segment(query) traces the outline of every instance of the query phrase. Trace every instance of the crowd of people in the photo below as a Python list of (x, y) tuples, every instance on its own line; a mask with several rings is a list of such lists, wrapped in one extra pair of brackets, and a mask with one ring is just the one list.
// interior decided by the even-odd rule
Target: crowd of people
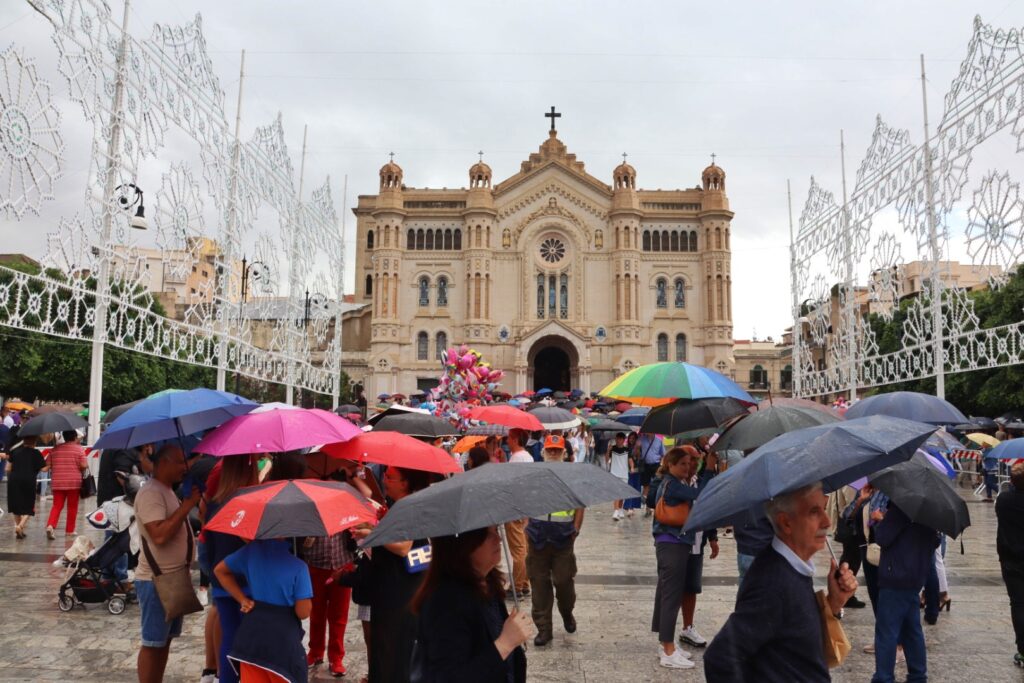
[[(441, 479), (430, 472), (341, 461), (328, 473), (313, 471), (304, 452), (262, 453), (230, 457), (192, 456), (174, 442), (101, 451), (97, 480), (97, 505), (130, 503), (135, 520), (132, 546), (113, 570), (139, 603), (141, 639), (138, 663), (139, 681), (162, 681), (173, 639), (180, 635), (186, 611), (172, 610), (157, 585), (188, 575), (197, 556), (207, 655), (201, 682), (304, 680), (320, 666), (336, 677), (347, 675), (345, 640), (351, 605), (355, 604), (368, 662), (367, 681), (525, 681), (528, 662), (522, 645), (547, 646), (556, 635), (555, 608), (565, 633), (576, 633), (576, 541), (584, 524), (584, 508), (558, 511), (449, 537), (413, 539), (363, 551), (358, 544), (373, 530), (365, 524), (331, 536), (253, 541), (203, 527), (238, 490), (261, 482), (317, 478), (349, 483), (386, 515), (390, 506)], [(906, 660), (909, 681), (927, 680), (927, 665), (920, 611), (929, 625), (952, 606), (943, 562), (947, 540), (935, 530), (913, 522), (878, 489), (845, 487), (826, 496), (820, 483), (772, 499), (760, 519), (718, 530), (687, 531), (684, 526), (693, 503), (737, 454), (718, 453), (706, 436), (683, 442), (630, 431), (597, 432), (581, 428), (532, 432), (514, 428), (453, 456), (465, 470), (549, 461), (599, 466), (635, 490), (636, 497), (613, 502), (612, 523), (637, 515), (649, 520), (658, 573), (650, 626), (659, 643), (657, 664), (674, 670), (699, 666), (684, 647), (706, 648), (702, 663), (707, 681), (829, 681), (822, 634), (849, 609), (871, 606), (875, 619), (873, 683), (893, 681), (897, 660)], [(60, 433), (44, 458), (35, 437), (20, 439), (0, 456), (7, 469), (9, 510), (14, 516), (16, 538), (23, 538), (39, 494), (38, 474), (48, 472), (54, 497), (45, 532), (52, 541), (63, 509), (66, 535), (74, 536), (87, 457), (77, 432)], [(1024, 664), (1024, 462), (1013, 466), (1010, 485), (996, 500), (999, 556), (1019, 647), (1014, 662)], [(713, 639), (705, 638), (694, 623), (706, 552), (712, 561), (719, 556), (719, 532), (736, 540), (739, 587), (734, 611)], [(842, 546), (842, 556), (830, 566), (827, 590), (815, 596), (813, 557), (824, 548), (829, 534)], [(859, 572), (867, 587), (867, 603), (857, 598)], [(309, 639), (305, 646), (302, 622), (308, 619)], [(510, 560), (502, 561), (502, 542), (506, 543)]]

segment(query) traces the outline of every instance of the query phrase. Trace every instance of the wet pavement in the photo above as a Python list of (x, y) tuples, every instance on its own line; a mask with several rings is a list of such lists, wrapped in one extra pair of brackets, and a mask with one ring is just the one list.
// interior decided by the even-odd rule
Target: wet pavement
[[(683, 672), (658, 668), (656, 636), (649, 629), (655, 581), (655, 565), (649, 522), (639, 516), (614, 523), (610, 505), (589, 510), (577, 548), (577, 634), (564, 634), (557, 618), (553, 643), (540, 649), (530, 644), (528, 654), (529, 680), (597, 683), (629, 681), (704, 681), (699, 649), (694, 652), (697, 668)], [(139, 634), (138, 606), (130, 604), (124, 614), (112, 616), (101, 603), (62, 614), (57, 607), (57, 590), (65, 571), (51, 564), (70, 543), (61, 532), (55, 541), (45, 539), (43, 515), (49, 511), (49, 501), (43, 501), (28, 528), (28, 539), (15, 541), (12, 515), (0, 516), (0, 680), (37, 681), (134, 681)], [(925, 625), (930, 681), (1024, 681), (1024, 672), (1011, 666), (1014, 645), (1007, 598), (995, 554), (995, 510), (963, 489), (974, 525), (965, 532), (962, 555), (959, 542), (950, 542), (946, 560), (952, 603), (951, 611), (942, 613), (936, 626)], [(705, 587), (697, 605), (696, 628), (710, 640), (732, 610), (737, 585), (735, 545), (731, 539), (722, 539), (720, 557), (704, 562)], [(873, 657), (860, 650), (873, 639), (871, 609), (848, 610), (843, 625), (855, 647), (845, 664), (832, 672), (835, 682), (869, 681), (874, 667)], [(183, 636), (173, 643), (167, 674), (167, 681), (198, 681), (203, 665), (202, 615), (187, 616)], [(358, 680), (366, 671), (362, 634), (353, 609), (346, 640), (348, 680)], [(819, 584), (824, 582), (825, 557), (817, 558)], [(91, 530), (85, 533), (98, 545), (102, 540), (102, 532)], [(332, 680), (326, 671), (315, 671), (312, 680)], [(0, 508), (6, 508), (6, 485), (0, 485)], [(905, 667), (897, 666), (897, 681), (906, 676)], [(86, 501), (82, 509), (93, 510), (92, 501)], [(87, 525), (80, 516), (79, 531)], [(867, 600), (865, 588), (857, 594)]]

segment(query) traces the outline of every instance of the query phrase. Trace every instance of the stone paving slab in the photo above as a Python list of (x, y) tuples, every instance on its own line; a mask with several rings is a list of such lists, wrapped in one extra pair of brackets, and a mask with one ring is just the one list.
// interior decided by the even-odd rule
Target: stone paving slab
[[(649, 629), (656, 575), (649, 521), (639, 516), (613, 523), (610, 505), (589, 510), (577, 546), (578, 572), (577, 634), (564, 634), (556, 614), (554, 641), (544, 648), (528, 647), (529, 681), (594, 683), (704, 681), (700, 650), (691, 648), (698, 666), (691, 671), (669, 671), (657, 666), (657, 638)], [(43, 501), (24, 541), (15, 541), (11, 516), (0, 517), (0, 681), (135, 681), (135, 662), (139, 641), (138, 606), (130, 606), (122, 616), (109, 615), (103, 605), (93, 605), (65, 614), (56, 609), (56, 596), (64, 571), (49, 564), (71, 543), (60, 534), (56, 541), (47, 541), (42, 529), (50, 501)], [(995, 555), (995, 518), (992, 506), (981, 503), (964, 489), (974, 524), (966, 533), (962, 556), (958, 540), (948, 544), (947, 565), (953, 600), (952, 611), (942, 613), (936, 626), (924, 626), (928, 648), (930, 680), (968, 683), (1024, 681), (1024, 673), (1009, 664), (1014, 648), (1007, 600)], [(705, 587), (697, 606), (696, 626), (709, 640), (722, 625), (733, 606), (737, 586), (735, 545), (731, 539), (722, 539), (720, 558), (705, 561)], [(870, 609), (848, 610), (844, 625), (855, 648), (846, 662), (832, 674), (838, 683), (869, 682), (875, 663), (860, 649), (872, 640), (873, 624)], [(187, 617), (183, 636), (172, 646), (167, 681), (197, 682), (203, 663), (202, 617)], [(362, 634), (353, 608), (346, 640), (348, 680), (355, 680), (366, 671)], [(822, 585), (827, 557), (816, 558)], [(332, 680), (327, 671), (315, 671), (312, 680)], [(85, 531), (96, 544), (102, 542), (101, 532)], [(6, 487), (0, 484), (0, 509), (5, 507)], [(905, 675), (905, 668), (897, 667), (897, 679)]]

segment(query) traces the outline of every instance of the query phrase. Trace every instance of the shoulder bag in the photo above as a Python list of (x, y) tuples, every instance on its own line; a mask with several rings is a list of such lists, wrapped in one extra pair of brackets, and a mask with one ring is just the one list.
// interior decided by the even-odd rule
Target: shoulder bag
[(690, 504), (686, 502), (676, 505), (669, 505), (665, 503), (664, 496), (668, 483), (666, 480), (662, 485), (662, 489), (658, 498), (654, 513), (655, 519), (662, 524), (674, 527), (680, 527), (684, 526), (687, 520), (690, 509)]
[(88, 498), (96, 495), (97, 491), (97, 488), (94, 476), (90, 473), (84, 476), (83, 476), (79, 494), (81, 498)]
[(155, 560), (145, 537), (140, 533), (142, 548), (153, 574), (153, 583), (164, 610), (166, 622), (169, 622), (178, 617), (187, 614), (203, 611), (203, 607), (196, 595), (193, 587), (190, 568), (193, 555), (193, 536), (187, 524), (183, 522), (187, 540), (186, 566), (170, 572), (163, 572)]

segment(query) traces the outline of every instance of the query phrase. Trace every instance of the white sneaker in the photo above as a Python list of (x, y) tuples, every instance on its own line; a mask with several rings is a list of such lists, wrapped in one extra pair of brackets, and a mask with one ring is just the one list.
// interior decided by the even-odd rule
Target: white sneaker
[(216, 675), (212, 674), (206, 674), (201, 676), (200, 683), (217, 683), (217, 679)]
[[(692, 657), (692, 654), (688, 651), (682, 648), (677, 645), (674, 651), (680, 653), (683, 657), (688, 659)], [(659, 653), (664, 654), (663, 647), (659, 642), (658, 649)]]
[(697, 632), (693, 626), (685, 628), (680, 632), (679, 641), (689, 644), (695, 647), (705, 647), (707, 644), (707, 640), (702, 635)]
[(613, 510), (612, 519), (613, 521), (617, 521), (620, 519), (619, 514), (620, 511), (616, 509), (617, 510)]
[[(208, 591), (200, 588), (197, 592), (197, 598), (199, 602), (203, 607), (208, 606), (209, 602), (209, 598)], [(205, 681), (201, 681), (201, 683), (206, 683)]]
[(659, 663), (661, 667), (676, 669), (691, 669), (695, 667), (695, 663), (683, 655), (683, 651), (677, 648), (671, 655), (667, 655), (661, 650)]

